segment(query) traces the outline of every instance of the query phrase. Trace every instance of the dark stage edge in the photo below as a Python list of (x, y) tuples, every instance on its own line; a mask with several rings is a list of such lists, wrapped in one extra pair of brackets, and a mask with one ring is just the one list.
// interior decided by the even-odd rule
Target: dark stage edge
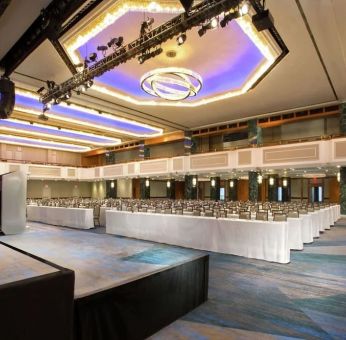
[[(145, 275), (135, 275), (131, 281), (127, 278), (113, 286), (91, 290), (87, 293), (77, 294), (75, 286), (73, 306), (74, 312), (69, 321), (73, 324), (73, 334), (69, 337), (53, 337), (51, 333), (43, 337), (31, 336), (24, 332), (22, 337), (6, 337), (5, 340), (19, 339), (34, 340), (47, 339), (103, 340), (124, 339), (143, 339), (153, 334), (189, 312), (207, 300), (208, 296), (208, 282), (209, 256), (199, 252), (187, 260), (179, 260), (179, 252), (186, 252), (176, 247), (167, 246), (164, 250), (176, 252), (177, 258), (174, 264), (150, 271)], [(153, 248), (125, 257), (126, 261), (134, 262), (141, 261), (155, 263), (163, 250), (162, 245), (158, 248), (154, 244), (146, 242), (144, 246)], [(35, 243), (35, 254), (31, 255), (28, 251), (34, 249), (25, 244), (25, 234), (23, 243), (23, 236), (17, 243), (15, 236), (0, 238), (4, 243), (8, 242), (10, 247), (24, 248), (19, 251), (40, 261)], [(54, 257), (45, 256), (50, 260), (40, 259), (45, 263), (49, 263), (58, 268), (63, 268), (53, 263)], [(33, 324), (37, 327), (42, 324), (40, 318), (36, 318)], [(78, 279), (78, 269), (75, 274), (72, 270), (65, 269), (76, 276), (76, 286)], [(124, 243), (139, 242), (123, 239)], [(56, 304), (51, 302), (50, 306), (53, 311)], [(98, 237), (111, 237), (107, 235), (94, 235)], [(41, 254), (47, 254), (42, 249)], [(68, 262), (65, 267), (71, 267)], [(123, 242), (118, 238), (116, 242)], [(16, 326), (12, 322), (12, 329)], [(70, 233), (79, 233), (74, 230)]]

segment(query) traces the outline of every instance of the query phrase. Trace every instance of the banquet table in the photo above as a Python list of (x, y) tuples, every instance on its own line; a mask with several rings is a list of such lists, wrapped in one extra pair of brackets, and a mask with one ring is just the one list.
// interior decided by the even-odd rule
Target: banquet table
[(280, 222), (216, 218), (212, 218), (200, 216), (173, 215), (154, 213), (136, 213), (122, 211), (110, 210), (106, 210), (106, 232), (112, 234), (186, 247), (259, 259), (281, 263), (290, 263), (290, 248), (288, 242), (288, 222)]
[(29, 221), (42, 222), (42, 223), (60, 226), (64, 226), (73, 228), (86, 229), (94, 228), (93, 209), (83, 208), (75, 208), (57, 207), (41, 206), (27, 205), (27, 218)]

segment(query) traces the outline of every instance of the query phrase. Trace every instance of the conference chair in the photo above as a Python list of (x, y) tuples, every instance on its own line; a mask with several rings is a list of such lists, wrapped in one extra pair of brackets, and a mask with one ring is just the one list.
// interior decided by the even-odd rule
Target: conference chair
[(239, 214), (239, 219), (251, 220), (251, 215), (250, 211), (240, 211)]
[(283, 213), (275, 213), (273, 219), (273, 221), (287, 221), (287, 215)]
[(260, 211), (256, 212), (256, 220), (268, 221), (268, 213), (267, 211), (263, 212), (265, 211)]
[(299, 218), (299, 211), (289, 211), (287, 215), (288, 218)]

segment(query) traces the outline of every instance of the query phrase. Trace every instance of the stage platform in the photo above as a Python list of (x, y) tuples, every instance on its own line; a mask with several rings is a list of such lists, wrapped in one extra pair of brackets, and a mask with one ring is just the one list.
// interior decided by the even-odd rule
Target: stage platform
[[(183, 248), (107, 235), (103, 235), (37, 224), (32, 224), (23, 234), (0, 237), (1, 242), (60, 266), (71, 269), (75, 274), (74, 305), (74, 339), (140, 339), (148, 336), (185, 314), (206, 300), (208, 289), (208, 265), (209, 257), (203, 253)], [(13, 261), (7, 265), (14, 281), (29, 273), (20, 267), (14, 266)], [(49, 271), (54, 270), (41, 264), (31, 267), (32, 275), (37, 275), (36, 271)]]

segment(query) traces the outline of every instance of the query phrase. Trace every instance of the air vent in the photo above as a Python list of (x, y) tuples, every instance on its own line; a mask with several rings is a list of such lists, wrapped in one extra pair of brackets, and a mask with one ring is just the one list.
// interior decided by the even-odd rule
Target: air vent
[(308, 112), (306, 111), (298, 111), (300, 112), (296, 112), (295, 115), (297, 117), (303, 117), (308, 116)]

